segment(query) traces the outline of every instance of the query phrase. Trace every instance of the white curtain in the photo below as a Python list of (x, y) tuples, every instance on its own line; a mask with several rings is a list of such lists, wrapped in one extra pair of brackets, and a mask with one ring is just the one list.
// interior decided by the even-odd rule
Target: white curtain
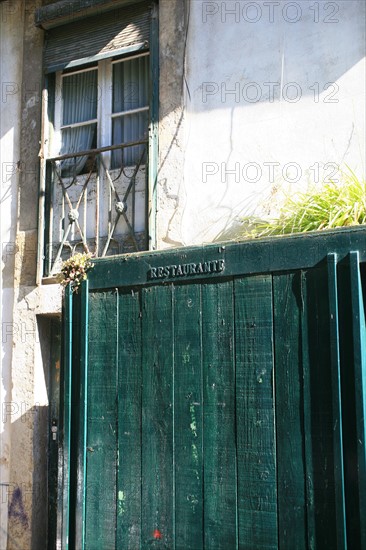
[[(121, 62), (115, 64), (113, 70), (113, 113), (132, 110), (148, 106), (149, 104), (148, 78), (149, 72), (149, 60), (148, 56), (144, 56), (128, 61)], [(113, 120), (112, 136), (113, 144), (117, 144), (140, 140), (147, 137), (148, 125), (148, 111), (119, 117)], [(140, 159), (144, 148), (142, 145), (122, 150), (118, 150), (113, 153), (112, 162), (112, 167), (135, 165)]]
[[(93, 70), (63, 77), (62, 89), (63, 111), (62, 124), (66, 125), (83, 122), (97, 118), (97, 71)], [(61, 154), (66, 154), (90, 149), (95, 146), (96, 128), (96, 123), (92, 123), (87, 125), (62, 130), (62, 141)], [(63, 160), (61, 166), (63, 176), (75, 176), (82, 172), (88, 157), (84, 156)]]

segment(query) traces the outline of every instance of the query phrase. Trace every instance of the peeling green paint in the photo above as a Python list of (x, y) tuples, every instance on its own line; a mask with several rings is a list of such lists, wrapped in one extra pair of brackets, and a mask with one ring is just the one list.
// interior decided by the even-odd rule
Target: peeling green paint
[(118, 494), (118, 515), (123, 515), (126, 511), (125, 505), (126, 501), (126, 498), (123, 491), (119, 491)]
[(188, 344), (188, 345), (185, 352), (183, 354), (182, 359), (184, 364), (186, 364), (190, 362), (190, 344)]
[(192, 404), (190, 405), (190, 409), (191, 419), (190, 428), (194, 437), (197, 437), (197, 425), (195, 416), (195, 412), (194, 405)]

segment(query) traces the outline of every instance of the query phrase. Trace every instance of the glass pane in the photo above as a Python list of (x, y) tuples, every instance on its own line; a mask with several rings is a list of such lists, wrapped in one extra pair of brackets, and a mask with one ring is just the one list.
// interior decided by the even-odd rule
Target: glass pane
[(113, 113), (121, 112), (148, 106), (149, 102), (148, 84), (149, 80), (149, 56), (145, 56), (114, 64), (113, 69)]
[[(62, 130), (62, 147), (61, 154), (68, 154), (83, 151), (87, 151), (96, 147), (96, 123), (74, 128), (69, 128)], [(79, 157), (76, 157), (62, 161), (62, 176), (74, 176), (84, 172), (88, 172), (93, 168), (87, 166), (88, 156), (83, 156)]]
[(97, 70), (92, 70), (63, 77), (62, 83), (63, 117), (63, 125), (66, 125), (86, 121), (97, 118)]
[[(125, 116), (113, 120), (113, 144), (125, 143), (147, 139), (148, 135), (148, 111), (144, 112)], [(121, 150), (113, 151), (112, 158), (112, 168), (118, 167), (122, 165), (127, 166), (137, 164), (140, 160), (141, 156), (146, 149), (145, 145), (123, 148), (123, 155)], [(144, 157), (141, 164), (144, 164), (146, 159)]]

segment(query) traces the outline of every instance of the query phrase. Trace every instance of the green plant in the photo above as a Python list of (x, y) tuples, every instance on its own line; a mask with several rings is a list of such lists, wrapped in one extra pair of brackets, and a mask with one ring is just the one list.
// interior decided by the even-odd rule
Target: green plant
[(64, 261), (61, 267), (61, 271), (58, 276), (58, 280), (62, 286), (66, 286), (70, 284), (73, 292), (77, 293), (82, 282), (87, 279), (87, 273), (93, 266), (91, 259), (94, 256), (90, 253), (78, 253), (68, 259), (69, 260)]
[(243, 219), (243, 230), (241, 236), (248, 237), (260, 237), (274, 235), (285, 235), (302, 232), (315, 231), (366, 224), (366, 179), (359, 179), (349, 168), (346, 173), (342, 171), (340, 181), (324, 183), (318, 188), (286, 198), (278, 217), (268, 220), (249, 218)]

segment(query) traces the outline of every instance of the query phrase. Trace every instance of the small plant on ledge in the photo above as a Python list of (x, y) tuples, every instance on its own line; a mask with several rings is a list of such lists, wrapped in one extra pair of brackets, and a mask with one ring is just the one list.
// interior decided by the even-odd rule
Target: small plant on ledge
[(93, 263), (91, 261), (93, 254), (89, 253), (78, 253), (62, 263), (61, 271), (57, 277), (59, 283), (65, 287), (70, 284), (72, 292), (77, 293), (82, 282), (87, 279), (87, 272), (93, 267)]

